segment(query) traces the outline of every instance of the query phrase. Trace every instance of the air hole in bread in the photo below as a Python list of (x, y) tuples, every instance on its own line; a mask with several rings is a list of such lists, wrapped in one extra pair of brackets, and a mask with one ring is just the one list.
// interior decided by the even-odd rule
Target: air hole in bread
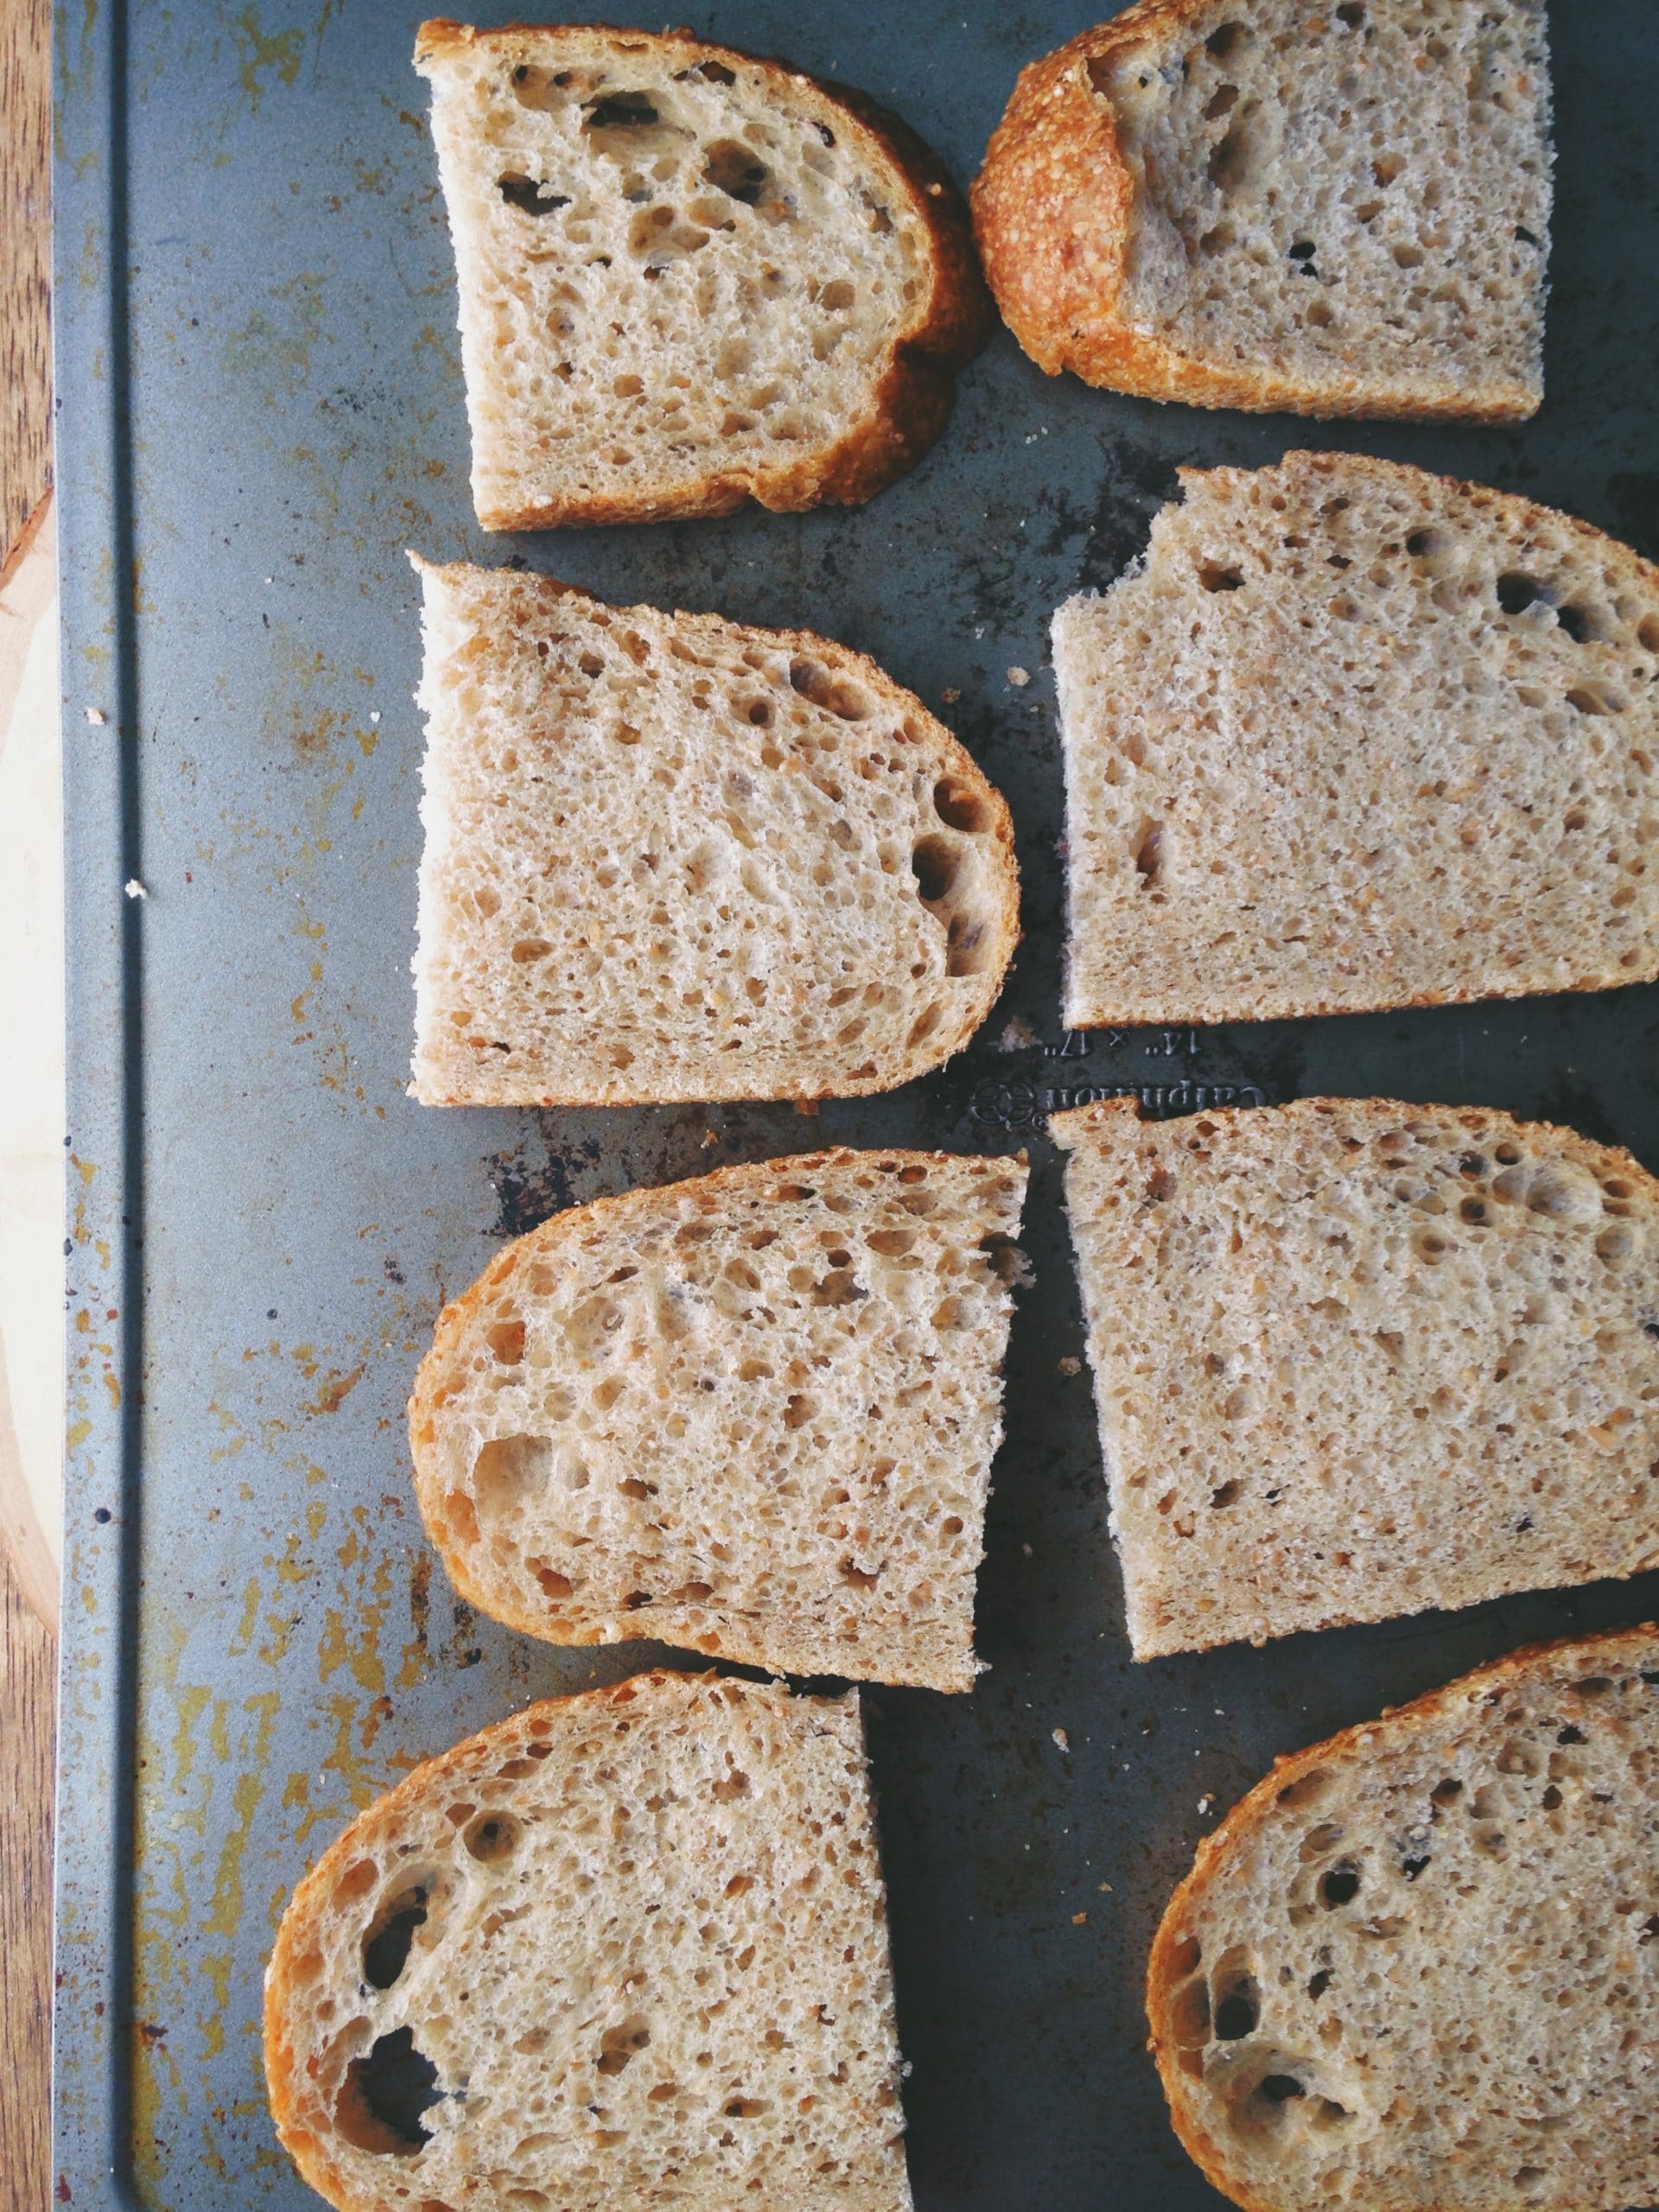
[(937, 781), (933, 791), (933, 805), (938, 816), (949, 827), (967, 835), (980, 835), (989, 827), (989, 811), (980, 794), (953, 779), (947, 777)]
[(649, 2045), (651, 2038), (649, 2024), (644, 2015), (636, 2013), (603, 2034), (596, 2071), (604, 2075), (613, 2076), (622, 2073), (639, 2050)]
[(606, 94), (589, 105), (582, 127), (585, 132), (593, 133), (614, 130), (629, 130), (658, 124), (660, 113), (647, 93), (624, 91)]
[(1269, 2105), (1281, 2106), (1289, 2101), (1303, 2097), (1306, 2093), (1305, 2087), (1294, 2075), (1274, 2072), (1264, 2076), (1259, 2085), (1257, 2094)]
[(431, 2140), (431, 2131), (422, 2125), (422, 2114), (442, 2100), (435, 2065), (415, 2046), (413, 2030), (407, 2025), (377, 2038), (367, 2054), (351, 2060), (336, 2102), (334, 2124), (340, 2135), (354, 2147), (374, 2154), (412, 2156)]
[(1214, 59), (1225, 62), (1249, 37), (1248, 27), (1239, 21), (1230, 21), (1221, 24), (1209, 35), (1205, 42), (1206, 50)]
[(709, 184), (732, 199), (752, 207), (759, 203), (768, 181), (769, 171), (755, 155), (753, 149), (736, 140), (727, 139), (715, 142), (708, 150), (702, 175)]
[(477, 1508), (489, 1519), (515, 1514), (547, 1488), (553, 1469), (555, 1452), (551, 1440), (539, 1436), (513, 1435), (488, 1440), (480, 1446), (472, 1465), (472, 1488)]
[(428, 1918), (429, 1890), (424, 1884), (414, 1884), (401, 1891), (378, 1910), (365, 1939), (363, 1948), (363, 1974), (371, 1986), (381, 1990), (391, 1987), (400, 1977), (406, 1964), (415, 1932)]
[(1224, 2042), (1240, 2042), (1254, 2033), (1260, 2018), (1260, 1993), (1253, 1976), (1240, 1974), (1217, 1993), (1214, 2008), (1214, 2034), (1217, 2040)]
[(1199, 582), (1205, 590), (1213, 594), (1235, 591), (1243, 588), (1245, 580), (1240, 569), (1205, 560), (1198, 564)]
[(468, 1854), (480, 1864), (498, 1864), (512, 1857), (518, 1848), (522, 1834), (521, 1824), (515, 1816), (503, 1810), (493, 1809), (480, 1813), (465, 1829), (462, 1840)]
[(1351, 29), (1361, 29), (1364, 19), (1364, 9), (1360, 0), (1343, 0), (1343, 3), (1338, 6), (1335, 12), (1338, 20)]
[(1249, 128), (1253, 111), (1247, 110), (1235, 121), (1209, 156), (1206, 170), (1210, 182), (1224, 194), (1240, 191), (1250, 179), (1255, 155), (1255, 135)]
[(1156, 887), (1161, 873), (1163, 823), (1144, 817), (1135, 835), (1132, 855), (1135, 869), (1141, 880), (1141, 887), (1148, 891)]
[(923, 903), (933, 907), (945, 900), (956, 881), (958, 868), (957, 849), (950, 840), (931, 835), (918, 841), (912, 852), (912, 868)]
[(1348, 1904), (1357, 1895), (1360, 1886), (1359, 1870), (1351, 1862), (1344, 1862), (1326, 1871), (1318, 1885), (1320, 1903), (1329, 1910)]
[(569, 196), (559, 194), (550, 185), (534, 180), (521, 173), (509, 171), (499, 177), (497, 188), (503, 200), (520, 213), (534, 217), (544, 216), (570, 205)]
[(525, 1340), (525, 1323), (521, 1316), (510, 1316), (499, 1320), (485, 1332), (485, 1339), (498, 1363), (512, 1367), (523, 1362)]
[(1524, 572), (1509, 571), (1499, 575), (1497, 583), (1497, 596), (1501, 608), (1506, 614), (1516, 615), (1524, 613), (1536, 603), (1551, 604), (1548, 588)]
[(858, 721), (867, 718), (873, 710), (873, 702), (861, 688), (843, 679), (836, 678), (821, 664), (804, 656), (791, 660), (789, 673), (791, 686), (797, 693), (845, 721)]

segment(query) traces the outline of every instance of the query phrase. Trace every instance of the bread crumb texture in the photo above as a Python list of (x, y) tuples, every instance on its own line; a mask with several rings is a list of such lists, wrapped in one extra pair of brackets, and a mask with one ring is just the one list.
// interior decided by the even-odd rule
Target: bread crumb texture
[(1273, 468), (1183, 473), (1185, 499), (1156, 517), (1147, 559), (1100, 597), (1074, 597), (1056, 615), (1052, 632), (1066, 763), (1069, 918), (1066, 1025), (1250, 1020), (1614, 986), (1659, 975), (1659, 570), (1583, 523), (1517, 498), (1359, 455), (1294, 453)]
[(561, 1644), (645, 1637), (780, 1670), (968, 1689), (974, 1681), (973, 1607), (992, 1460), (1001, 1437), (1001, 1394), (1026, 1172), (1024, 1160), (842, 1150), (730, 1168), (664, 1189), (644, 1189), (560, 1215), (508, 1248), (475, 1286), (444, 1312), (410, 1402), (410, 1437), (421, 1512), (453, 1579), (467, 1599), (497, 1618)]
[(1521, 1653), (1280, 1764), (1200, 1847), (1195, 1871), (1174, 1897), (1154, 1943), (1147, 1981), (1153, 2045), (1179, 2133), (1212, 2183), (1249, 2212), (1321, 2212), (1336, 2204), (1391, 2212), (1452, 2205), (1484, 2212), (1619, 2212), (1659, 2197), (1659, 1872), (1655, 1786), (1659, 1772), (1659, 1632), (1650, 1627)]
[(424, 582), (426, 655), (420, 700), (427, 717), (413, 1091), (427, 1103), (589, 1103), (850, 1096), (887, 1090), (938, 1065), (963, 1046), (991, 1009), (1019, 932), (1013, 831), (1005, 803), (941, 724), (867, 658), (807, 632), (767, 631), (645, 607), (616, 608), (526, 574), (416, 563)]
[(1505, 1592), (1624, 1576), (1659, 1565), (1659, 1185), (1626, 1153), (1486, 1109), (1321, 1099), (1142, 1125), (1130, 1101), (1057, 1116), (1052, 1130), (1068, 1153), (1066, 1187), (1132, 1643), (1137, 1657), (1484, 1601)]
[(936, 160), (906, 129), (853, 92), (833, 93), (790, 69), (690, 37), (585, 27), (471, 29), (438, 22), (423, 27), (416, 63), (433, 85), (433, 137), (455, 248), (476, 508), (486, 528), (725, 513), (750, 498), (779, 509), (863, 499), (912, 464), (944, 428), (953, 374), (982, 342), (995, 317), (975, 260), (965, 208)]
[(741, 2203), (909, 2212), (885, 1909), (856, 1698), (791, 1698), (780, 1686), (659, 1673), (531, 1707), (419, 1768), (358, 1817), (294, 1894), (280, 1928), (266, 1980), (264, 2062), (279, 2134), (306, 2181), (346, 2212), (629, 2212), (664, 2205), (718, 2212)]
[(1543, 312), (1551, 206), (1550, 93), (1544, 0), (1145, 0), (1025, 70), (973, 191), (976, 227), (997, 303), (1027, 351), (1051, 374), (1066, 367), (1106, 387), (1202, 404), (1308, 413), (1511, 419), (1530, 416), (1541, 399)]

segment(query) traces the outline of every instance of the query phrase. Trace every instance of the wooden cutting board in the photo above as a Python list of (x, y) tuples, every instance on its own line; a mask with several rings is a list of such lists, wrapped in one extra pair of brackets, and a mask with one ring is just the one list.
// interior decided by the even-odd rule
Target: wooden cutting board
[(63, 874), (55, 522), (49, 498), (32, 518), (0, 580), (0, 1036), (7, 1039), (8, 1067), (0, 1089), (0, 1538), (28, 1599), (50, 1629), (57, 1628), (63, 1431), (64, 1198)]

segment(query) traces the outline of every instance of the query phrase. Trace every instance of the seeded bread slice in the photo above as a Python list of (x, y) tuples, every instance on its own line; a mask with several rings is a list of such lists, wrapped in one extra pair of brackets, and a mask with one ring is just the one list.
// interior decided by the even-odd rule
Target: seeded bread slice
[(741, 2203), (798, 2212), (909, 2212), (885, 1909), (857, 1699), (791, 1698), (780, 1686), (654, 1672), (605, 1689), (536, 1704), (423, 1765), (358, 1816), (294, 1893), (265, 1979), (264, 2055), (272, 2109), (281, 2139), (307, 2181), (343, 2212), (408, 2212), (443, 2204), (482, 2212), (637, 2212), (669, 2204), (715, 2212)]
[(1026, 352), (1051, 374), (1069, 367), (1093, 384), (1162, 400), (1301, 414), (1516, 420), (1532, 415), (1541, 399), (1543, 313), (1551, 202), (1550, 94), (1544, 0), (1146, 0), (1025, 69), (972, 192), (976, 231), (996, 302)]
[(1583, 523), (1517, 498), (1360, 455), (1294, 453), (1273, 468), (1182, 473), (1185, 499), (1156, 517), (1147, 559), (1101, 597), (1074, 597), (1056, 615), (1052, 634), (1066, 765), (1069, 921), (1065, 1007), (1068, 1026), (1251, 1020), (1612, 986), (1659, 976), (1659, 888), (1653, 767), (1659, 756), (1659, 570)]
[(476, 506), (484, 526), (499, 530), (724, 513), (750, 499), (781, 511), (865, 499), (913, 465), (944, 427), (957, 372), (982, 346), (994, 321), (962, 202), (936, 159), (906, 127), (858, 94), (677, 31), (660, 35), (573, 25), (480, 31), (440, 20), (421, 27), (415, 62), (433, 86), (433, 132), (455, 249)]
[(1012, 825), (1004, 802), (948, 731), (870, 660), (806, 632), (775, 632), (647, 607), (614, 608), (538, 576), (415, 562), (424, 585), (426, 658), (420, 697), (428, 718), (413, 1092), (428, 1104), (545, 1104), (851, 1096), (887, 1090), (938, 1065), (964, 1044), (994, 1004), (1019, 931)]
[(1659, 1185), (1628, 1154), (1492, 1110), (1307, 1098), (1288, 1105), (1142, 1124), (1133, 1100), (1055, 1116), (1053, 1137), (1067, 1151), (1066, 1198), (1077, 1259), (1131, 1641), (1138, 1657), (1477, 1602), (1510, 1592), (1626, 1576), (1659, 1562)]
[(410, 1433), (422, 1516), (458, 1591), (489, 1616), (559, 1644), (612, 1643), (641, 1636), (777, 1670), (969, 1689), (974, 1681), (973, 1605), (992, 1460), (1001, 1436), (1001, 1389), (1026, 1163), (912, 1152), (840, 1150), (733, 1167), (664, 1188), (639, 1190), (558, 1215), (511, 1246), (442, 1317), (410, 1403)]
[(1659, 1628), (1648, 1627), (1529, 1649), (1285, 1760), (1201, 1843), (1194, 1870), (1173, 1897), (1153, 1947), (1147, 1984), (1152, 2044), (1178, 2134), (1211, 2183), (1249, 2212), (1325, 2212), (1338, 2204), (1393, 2212), (1621, 2212), (1659, 2196)]

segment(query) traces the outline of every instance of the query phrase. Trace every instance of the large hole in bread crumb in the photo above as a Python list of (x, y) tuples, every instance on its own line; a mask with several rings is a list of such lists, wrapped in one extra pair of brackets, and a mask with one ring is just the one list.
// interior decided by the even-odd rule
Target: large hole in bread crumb
[(407, 1886), (379, 1908), (365, 1938), (362, 1957), (364, 1976), (371, 1986), (383, 1991), (395, 1985), (405, 1967), (416, 1930), (427, 1922), (429, 1891), (423, 1883)]
[(940, 819), (949, 827), (967, 835), (980, 835), (989, 827), (989, 812), (979, 793), (953, 778), (946, 777), (936, 783), (933, 792), (933, 806)]
[(524, 1435), (512, 1435), (486, 1441), (478, 1451), (472, 1470), (473, 1490), (478, 1509), (489, 1517), (513, 1514), (547, 1487), (553, 1466), (554, 1447), (550, 1439)]
[(874, 709), (869, 696), (855, 684), (836, 677), (819, 662), (799, 656), (790, 662), (790, 684), (798, 694), (843, 720), (856, 721), (867, 718)]
[(649, 2025), (644, 2015), (636, 2013), (603, 2033), (597, 2069), (602, 2075), (613, 2076), (623, 2072), (639, 2051), (649, 2045), (651, 2039)]
[(512, 1815), (501, 1809), (491, 1809), (480, 1814), (466, 1828), (462, 1840), (468, 1854), (480, 1864), (494, 1865), (510, 1859), (518, 1847), (522, 1834), (521, 1823)]
[(734, 139), (716, 140), (708, 149), (702, 175), (708, 183), (728, 197), (751, 207), (760, 203), (770, 175), (752, 148)]
[(354, 2147), (374, 2154), (414, 2155), (431, 2141), (431, 2132), (422, 2124), (422, 2114), (442, 2100), (435, 2064), (415, 2046), (413, 2030), (407, 2025), (377, 2038), (368, 2053), (351, 2061), (335, 2104), (334, 2124), (339, 2133)]
[(520, 213), (534, 217), (544, 216), (570, 205), (569, 196), (558, 194), (552, 186), (530, 178), (522, 173), (507, 172), (498, 178), (497, 188), (502, 200)]

